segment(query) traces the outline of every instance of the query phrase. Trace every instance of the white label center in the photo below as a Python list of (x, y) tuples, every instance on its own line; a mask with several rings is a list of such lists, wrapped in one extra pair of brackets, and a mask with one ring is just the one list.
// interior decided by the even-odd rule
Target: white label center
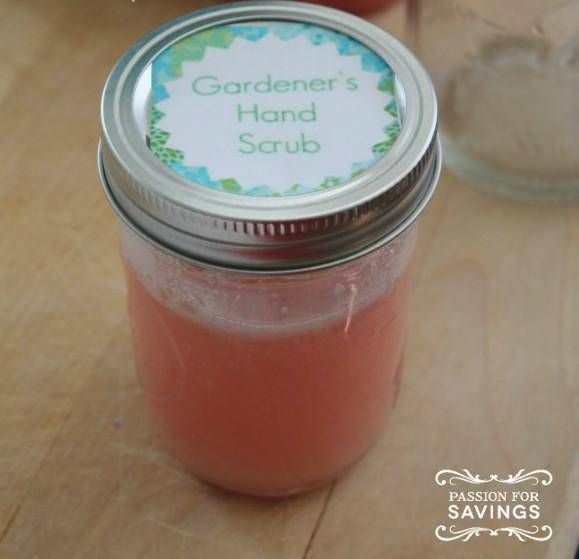
[(267, 196), (299, 194), (335, 187), (362, 172), (387, 152), (399, 133), (398, 115), (393, 95), (393, 77), (390, 68), (372, 51), (354, 39), (317, 26), (287, 23), (261, 22), (249, 24), (223, 26), (186, 37), (162, 53), (153, 64), (153, 98), (150, 128), (150, 145), (153, 152), (175, 171), (197, 183), (238, 194)]

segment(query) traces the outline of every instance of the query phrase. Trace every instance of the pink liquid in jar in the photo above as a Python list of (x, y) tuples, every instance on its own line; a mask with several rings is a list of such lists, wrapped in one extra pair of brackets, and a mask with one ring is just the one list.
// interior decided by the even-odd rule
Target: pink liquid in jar
[(153, 419), (173, 453), (198, 477), (224, 488), (261, 496), (285, 496), (331, 481), (361, 457), (378, 439), (396, 399), (404, 344), (414, 230), (352, 263), (296, 276), (252, 276), (205, 270), (162, 253), (124, 228), (122, 232), (137, 367)]

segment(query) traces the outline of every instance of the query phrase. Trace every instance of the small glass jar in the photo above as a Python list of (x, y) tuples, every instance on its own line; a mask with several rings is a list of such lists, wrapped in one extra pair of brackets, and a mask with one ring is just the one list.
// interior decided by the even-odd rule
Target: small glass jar
[(579, 199), (579, 151), (576, 144), (579, 127), (579, 34), (577, 30), (579, 3), (574, 0), (491, 0), (476, 2), (469, 0), (423, 0), (418, 11), (416, 51), (421, 55), (434, 80), (440, 102), (440, 128), (446, 163), (458, 174), (486, 190), (529, 201), (567, 201)]
[(172, 451), (197, 477), (224, 488), (259, 496), (282, 496), (304, 491), (334, 479), (360, 458), (377, 439), (394, 404), (400, 381), (417, 219), (433, 193), (441, 166), (436, 134), (436, 101), (426, 73), (405, 47), (374, 26), (334, 10), (298, 3), (255, 2), (220, 7), (184, 16), (148, 34), (117, 63), (105, 87), (102, 109), (103, 138), (99, 152), (99, 169), (108, 196), (119, 217), (137, 369), (152, 416)]

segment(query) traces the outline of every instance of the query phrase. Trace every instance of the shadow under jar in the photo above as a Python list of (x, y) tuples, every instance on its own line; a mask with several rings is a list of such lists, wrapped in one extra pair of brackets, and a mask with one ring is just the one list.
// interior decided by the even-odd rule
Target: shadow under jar
[(222, 487), (259, 496), (285, 496), (309, 489), (334, 479), (361, 457), (378, 438), (397, 395), (404, 345), (411, 267), (417, 232), (416, 221), (434, 191), (441, 167), (436, 132), (436, 101), (428, 76), (410, 52), (383, 31), (359, 19), (328, 8), (297, 3), (250, 2), (223, 6), (189, 14), (165, 24), (139, 41), (115, 66), (106, 84), (102, 104), (103, 135), (98, 157), (101, 176), (109, 200), (118, 214), (137, 369), (151, 414), (171, 450), (197, 477)]

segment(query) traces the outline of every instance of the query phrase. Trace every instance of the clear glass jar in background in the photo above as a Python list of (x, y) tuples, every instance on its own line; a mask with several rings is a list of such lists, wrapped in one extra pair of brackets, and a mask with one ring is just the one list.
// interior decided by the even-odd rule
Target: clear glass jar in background
[(486, 189), (529, 200), (579, 200), (579, 1), (568, 0), (422, 0), (416, 13), (414, 47), (433, 77), (439, 98), (440, 125), (446, 164), (459, 174)]

